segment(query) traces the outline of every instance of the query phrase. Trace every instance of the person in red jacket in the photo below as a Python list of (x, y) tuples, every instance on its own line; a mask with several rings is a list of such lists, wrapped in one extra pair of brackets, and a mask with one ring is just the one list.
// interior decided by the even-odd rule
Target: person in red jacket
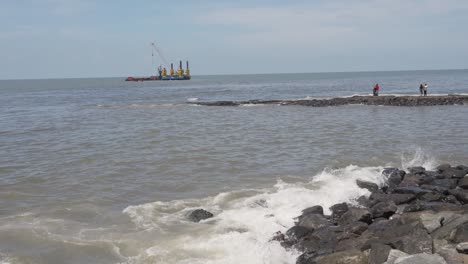
[(378, 96), (379, 90), (380, 86), (379, 88), (378, 82), (374, 87), (373, 91), (373, 95), (376, 96)]

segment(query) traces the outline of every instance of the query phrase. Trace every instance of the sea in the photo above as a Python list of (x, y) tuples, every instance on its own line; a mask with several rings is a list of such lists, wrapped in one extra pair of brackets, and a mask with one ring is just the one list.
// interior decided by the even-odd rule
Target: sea
[[(380, 174), (384, 168), (422, 166), (430, 170), (441, 164), (468, 165), (468, 105), (417, 107), (349, 105), (332, 107), (317, 107), (266, 105), (245, 105), (238, 107), (196, 106), (196, 102), (227, 100), (328, 98), (371, 94), (375, 82), (380, 84), (380, 94), (419, 96), (419, 84), (428, 83), (428, 95), (468, 94), (468, 70), (445, 70), (441, 71), (416, 71), (195, 76), (189, 81), (125, 82), (123, 78), (0, 80), (0, 264), (104, 263), (251, 264), (294, 264), (300, 252), (285, 249), (272, 238), (277, 231), (286, 232), (305, 208), (321, 204), (327, 214), (331, 205), (341, 202), (353, 203), (356, 198), (370, 193), (354, 184), (357, 178), (383, 185), (386, 179)], [(214, 217), (195, 223), (188, 220), (188, 215), (199, 207), (213, 213)]]

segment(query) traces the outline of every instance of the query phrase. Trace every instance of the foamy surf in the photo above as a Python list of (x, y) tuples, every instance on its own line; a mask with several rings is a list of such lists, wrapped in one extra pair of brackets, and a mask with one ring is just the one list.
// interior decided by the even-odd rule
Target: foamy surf
[[(287, 183), (279, 179), (275, 185), (270, 188), (259, 190), (249, 190), (221, 193), (215, 196), (201, 199), (180, 200), (168, 202), (157, 202), (127, 207), (122, 213), (127, 214), (138, 230), (146, 232), (153, 232), (164, 239), (153, 246), (142, 251), (138, 257), (133, 258), (132, 263), (138, 263), (156, 259), (161, 263), (243, 263), (254, 264), (273, 263), (282, 264), (295, 262), (300, 252), (288, 251), (281, 247), (278, 242), (271, 240), (275, 232), (280, 231), (284, 232), (294, 224), (294, 218), (300, 215), (302, 210), (313, 205), (322, 205), (326, 213), (330, 213), (328, 208), (334, 204), (342, 202), (354, 203), (358, 197), (369, 194), (368, 190), (359, 188), (355, 183), (357, 179), (374, 182), (380, 186), (387, 180), (380, 174), (384, 167), (362, 167), (351, 165), (340, 169), (326, 169), (306, 182)], [(191, 211), (198, 208), (203, 208), (214, 213), (214, 217), (198, 223), (189, 222), (187, 216)]]

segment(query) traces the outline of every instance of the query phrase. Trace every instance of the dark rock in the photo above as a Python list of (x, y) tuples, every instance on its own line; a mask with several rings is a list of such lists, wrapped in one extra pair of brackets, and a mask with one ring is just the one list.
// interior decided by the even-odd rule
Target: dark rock
[(421, 185), (420, 187), (424, 189), (443, 194), (448, 194), (448, 190), (450, 189), (441, 186), (429, 185)]
[(365, 196), (361, 196), (356, 200), (358, 204), (364, 207), (370, 207), (371, 201)]
[(317, 214), (309, 214), (305, 215), (301, 215), (299, 218), (299, 221), (296, 226), (301, 226), (310, 229), (314, 230), (323, 226), (325, 226), (329, 225), (329, 223), (325, 217), (321, 215)]
[(360, 221), (368, 224), (372, 223), (372, 218), (371, 214), (368, 209), (362, 208), (351, 207), (339, 218), (338, 223), (340, 225), (345, 225), (349, 224), (353, 222)]
[(458, 184), (459, 187), (464, 189), (468, 189), (468, 177), (465, 177), (461, 179)]
[(380, 202), (373, 206), (370, 210), (373, 216), (373, 218), (383, 217), (388, 218), (394, 214), (397, 210), (397, 207), (394, 202), (390, 201), (388, 202)]
[(351, 250), (347, 251), (344, 251), (338, 252), (323, 256), (319, 256), (314, 259), (315, 262), (310, 262), (308, 263), (325, 264), (366, 264), (368, 263), (368, 259), (367, 255), (363, 252), (356, 250)]
[(370, 197), (369, 198), (371, 201), (371, 205), (374, 205), (379, 202), (390, 201), (392, 201), (397, 205), (411, 202), (413, 200), (417, 197), (413, 194), (402, 194), (394, 193), (390, 194), (376, 193), (372, 193)]
[(317, 253), (315, 252), (305, 252), (297, 258), (296, 263), (297, 264), (313, 264), (315, 263), (314, 260), (317, 255)]
[(401, 182), (405, 176), (406, 172), (402, 170), (400, 170), (396, 168), (387, 168), (383, 170), (382, 174), (387, 177), (388, 177), (388, 185), (390, 189), (397, 187)]
[(417, 186), (422, 182), (424, 177), (423, 175), (407, 174), (404, 178), (402, 182), (398, 185), (398, 187), (402, 187)]
[(459, 182), (455, 179), (437, 179), (439, 180), (435, 180), (430, 184), (437, 186), (444, 187), (442, 188), (452, 189), (456, 187), (457, 187), (457, 182)]
[(419, 201), (416, 201), (416, 202), (406, 205), (404, 209), (403, 208), (403, 212), (416, 212), (426, 210), (426, 204)]
[(451, 195), (446, 195), (448, 196), (443, 197), (442, 201), (446, 203), (459, 204), (460, 204), (460, 203), (455, 196)]
[(293, 243), (293, 244), (298, 242), (298, 241), (304, 237), (305, 237), (313, 232), (313, 230), (307, 228), (302, 226), (295, 226), (286, 231), (286, 240), (287, 240)]
[(449, 193), (457, 198), (457, 200), (464, 204), (468, 203), (468, 190), (459, 189), (455, 189), (453, 190), (449, 190)]
[(465, 170), (461, 169), (454, 168), (450, 168), (441, 172), (441, 175), (445, 176), (443, 177), (446, 178), (463, 178), (466, 174)]
[(388, 258), (389, 253), (392, 248), (390, 246), (383, 244), (377, 243), (371, 244), (371, 248), (369, 258), (369, 263), (374, 264), (380, 264), (385, 262)]
[(438, 193), (427, 193), (423, 195), (419, 198), (419, 199), (423, 201), (430, 202), (436, 201), (440, 201), (442, 200), (444, 196), (442, 194)]
[(360, 221), (356, 221), (358, 222), (351, 223), (347, 225), (344, 227), (344, 231), (347, 233), (351, 233), (353, 234), (360, 235), (368, 229), (368, 224), (365, 223)]
[(336, 204), (330, 207), (330, 209), (332, 212), (332, 221), (337, 221), (347, 210), (348, 212), (348, 205), (345, 203), (339, 203), (341, 204)]
[(370, 182), (357, 179), (356, 182), (357, 185), (361, 188), (369, 190), (371, 192), (379, 191), (378, 190), (379, 188), (377, 184)]
[(450, 240), (451, 241), (455, 243), (457, 243), (468, 242), (468, 223), (464, 223), (464, 224), (459, 225), (451, 235)]
[(199, 222), (199, 221), (207, 219), (213, 217), (213, 215), (212, 213), (207, 211), (203, 209), (196, 209), (190, 213), (188, 217), (190, 221), (195, 222)]
[(302, 212), (303, 215), (310, 214), (318, 214), (323, 215), (323, 207), (319, 205), (315, 206), (314, 206), (304, 209)]
[(468, 222), (468, 214), (465, 214), (443, 223), (443, 226), (434, 231), (431, 235), (434, 239), (444, 239), (449, 238), (453, 230), (454, 230), (458, 227)]
[[(406, 234), (400, 237), (395, 238), (391, 240), (390, 245), (394, 248), (410, 254), (425, 253), (431, 254), (433, 249), (432, 244), (432, 238), (427, 233), (425, 229), (419, 227), (415, 227), (415, 228), (411, 230)], [(393, 232), (390, 229), (389, 232)]]
[(412, 194), (418, 196), (420, 196), (427, 193), (430, 193), (430, 191), (419, 187), (413, 186), (409, 186), (407, 187), (401, 187), (395, 188), (394, 193), (407, 194)]
[(436, 168), (438, 172), (442, 172), (448, 169), (452, 168), (450, 164), (444, 164), (440, 165)]
[(431, 210), (435, 212), (452, 211), (457, 211), (461, 210), (461, 206), (458, 204), (449, 203), (441, 202), (429, 202), (424, 204), (425, 210)]
[(408, 169), (411, 174), (419, 175), (418, 174), (420, 175), (425, 173), (426, 171), (427, 170), (423, 167), (412, 167), (408, 168)]
[(339, 227), (333, 226), (328, 226), (319, 228), (312, 233), (302, 238), (298, 243), (294, 244), (294, 248), (299, 251), (304, 252), (314, 253), (318, 255), (328, 254), (334, 251), (338, 241), (338, 237), (343, 233), (343, 229)]

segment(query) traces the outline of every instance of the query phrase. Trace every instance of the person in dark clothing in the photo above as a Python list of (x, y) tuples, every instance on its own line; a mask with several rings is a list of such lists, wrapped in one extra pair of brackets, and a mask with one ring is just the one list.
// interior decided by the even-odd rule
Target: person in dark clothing
[(424, 88), (423, 84), (421, 83), (419, 88), (420, 90), (420, 95), (423, 96), (423, 92)]

